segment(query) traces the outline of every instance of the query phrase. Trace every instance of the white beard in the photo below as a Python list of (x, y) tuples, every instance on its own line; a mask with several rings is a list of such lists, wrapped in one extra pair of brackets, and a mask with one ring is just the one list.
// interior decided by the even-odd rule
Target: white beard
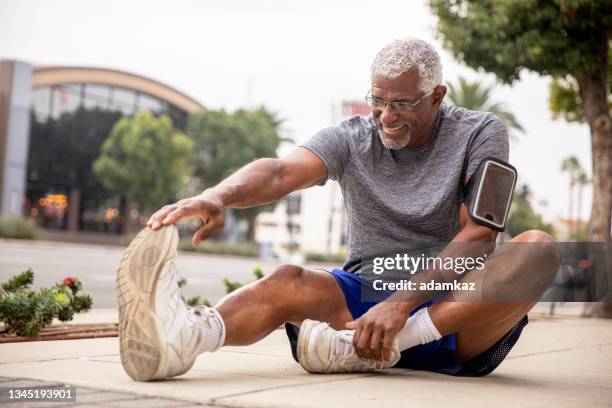
[(381, 141), (386, 148), (393, 150), (398, 150), (403, 148), (407, 146), (411, 141), (413, 137), (412, 131), (410, 129), (400, 140), (395, 140), (389, 139), (385, 136), (383, 131), (379, 129), (379, 134)]

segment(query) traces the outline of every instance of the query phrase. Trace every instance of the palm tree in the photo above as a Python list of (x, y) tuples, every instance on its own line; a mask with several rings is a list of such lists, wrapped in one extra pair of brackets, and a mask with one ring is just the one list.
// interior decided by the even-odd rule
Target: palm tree
[[(581, 169), (576, 178), (576, 183), (578, 187), (578, 195), (577, 214), (577, 218), (580, 219), (582, 212), (582, 202), (583, 190), (584, 186), (590, 183), (592, 181), (588, 177), (586, 173)], [(578, 231), (581, 233), (582, 235), (582, 231)]]
[(464, 78), (460, 76), (457, 84), (448, 83), (449, 90), (448, 97), (452, 104), (472, 110), (492, 112), (505, 122), (506, 126), (510, 128), (525, 133), (524, 129), (513, 114), (507, 110), (504, 103), (491, 101), (491, 94), (495, 87), (494, 85), (488, 85), (484, 84), (480, 81), (469, 82)]
[(574, 190), (576, 183), (578, 175), (583, 172), (579, 161), (576, 156), (571, 156), (563, 159), (561, 166), (561, 171), (569, 173), (569, 213), (568, 217), (570, 238), (574, 233), (574, 219), (573, 204)]

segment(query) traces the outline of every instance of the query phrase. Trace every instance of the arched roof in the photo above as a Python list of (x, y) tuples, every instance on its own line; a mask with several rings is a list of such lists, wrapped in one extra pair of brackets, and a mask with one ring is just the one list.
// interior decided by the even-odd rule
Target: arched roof
[(199, 111), (205, 109), (199, 102), (179, 91), (161, 83), (145, 77), (117, 70), (100, 68), (82, 67), (34, 67), (32, 75), (32, 87), (38, 87), (64, 84), (87, 83), (123, 87), (145, 93), (151, 95), (174, 105), (190, 113)]

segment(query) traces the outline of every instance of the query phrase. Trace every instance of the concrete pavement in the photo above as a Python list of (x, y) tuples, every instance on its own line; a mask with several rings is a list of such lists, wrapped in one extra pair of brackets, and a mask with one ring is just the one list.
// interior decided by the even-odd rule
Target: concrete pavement
[[(508, 406), (603, 407), (612, 404), (612, 320), (584, 319), (568, 315), (549, 317), (535, 313), (517, 344), (503, 364), (492, 374), (483, 378), (455, 378), (443, 375), (410, 370), (394, 369), (372, 374), (316, 375), (306, 373), (292, 360), (284, 331), (278, 330), (259, 343), (246, 347), (226, 347), (216, 353), (201, 355), (188, 373), (175, 379), (150, 383), (136, 383), (127, 376), (120, 366), (117, 338), (4, 344), (0, 346), (0, 388), (19, 378), (77, 385), (77, 404), (84, 406), (191, 406), (195, 404), (219, 407), (395, 407), (404, 406), (503, 407)], [(80, 316), (78, 322), (109, 322), (116, 318), (116, 310), (94, 310), (91, 314)]]

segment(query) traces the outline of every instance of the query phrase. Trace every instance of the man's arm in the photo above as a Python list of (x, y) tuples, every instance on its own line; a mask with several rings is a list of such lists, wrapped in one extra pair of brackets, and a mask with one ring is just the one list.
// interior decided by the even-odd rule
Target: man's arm
[[(491, 253), (495, 246), (496, 232), (473, 221), (467, 214), (467, 210), (464, 205), (461, 205), (461, 230), (437, 257), (442, 259), (453, 258), (453, 259), (461, 257), (474, 259)], [(388, 300), (402, 303), (402, 308), (407, 314), (416, 307), (430, 300), (439, 293), (435, 291), (428, 292), (417, 290), (415, 291), (399, 291), (390, 296)], [(457, 273), (453, 270), (429, 269), (431, 270), (424, 270), (416, 274), (411, 280), (418, 288), (421, 283), (432, 282), (451, 282), (458, 277)]]
[(315, 185), (327, 177), (327, 170), (324, 164), (315, 154), (304, 148), (299, 147), (282, 159), (267, 158), (259, 159), (245, 166), (213, 188), (207, 190), (202, 194), (212, 194), (218, 196), (223, 202), (225, 208), (247, 208), (270, 203), (278, 200), (294, 191)]
[(165, 206), (159, 210), (148, 220), (147, 225), (153, 229), (158, 229), (165, 225), (171, 225), (181, 219), (192, 218), (200, 218), (203, 224), (193, 236), (192, 243), (197, 245), (214, 231), (224, 226), (223, 208), (246, 208), (274, 202), (294, 191), (312, 186), (327, 178), (327, 169), (319, 157), (307, 149), (299, 147), (282, 159), (265, 158), (257, 160), (245, 166), (214, 187), (208, 189), (196, 196), (181, 200), (176, 203)]

